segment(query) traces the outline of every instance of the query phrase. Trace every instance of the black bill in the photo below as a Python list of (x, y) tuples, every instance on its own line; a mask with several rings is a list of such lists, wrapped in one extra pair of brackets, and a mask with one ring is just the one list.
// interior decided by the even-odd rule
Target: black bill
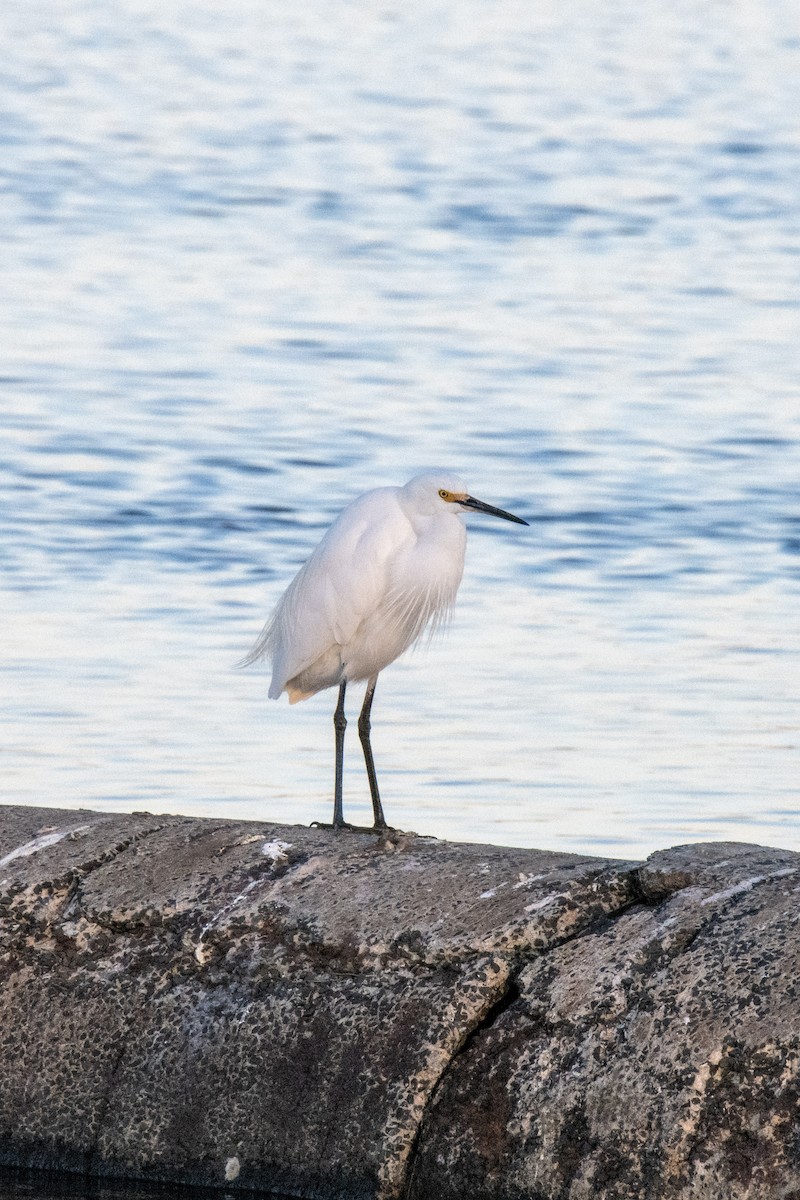
[(464, 499), (459, 501), (460, 505), (464, 508), (485, 513), (527, 526), (529, 523), (523, 519), (498, 508), (485, 503), (471, 496), (468, 496)]

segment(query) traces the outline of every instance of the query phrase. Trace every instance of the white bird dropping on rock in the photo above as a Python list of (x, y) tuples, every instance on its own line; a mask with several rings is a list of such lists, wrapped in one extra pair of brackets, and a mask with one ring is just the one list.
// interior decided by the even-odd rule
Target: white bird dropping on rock
[(451, 616), (463, 572), (466, 541), (465, 512), (478, 511), (526, 526), (523, 519), (471, 497), (462, 481), (447, 471), (420, 474), (402, 487), (381, 487), (358, 497), (339, 515), (285, 592), (253, 648), (241, 666), (269, 657), (273, 668), (269, 697), (276, 699), (286, 690), (291, 704), (332, 686), (340, 687), (334, 718), (336, 755), (333, 827), (344, 828), (342, 787), (346, 683), (369, 680), (358, 723), (373, 806), (375, 831), (387, 828), (381, 804), (370, 740), (370, 714), (378, 673), (420, 638), (426, 628), (435, 629)]

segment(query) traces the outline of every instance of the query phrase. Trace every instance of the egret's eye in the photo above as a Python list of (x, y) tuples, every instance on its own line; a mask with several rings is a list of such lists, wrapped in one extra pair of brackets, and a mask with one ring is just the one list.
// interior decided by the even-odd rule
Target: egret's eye
[(445, 489), (440, 489), (438, 493), (441, 498), (446, 501), (450, 501), (452, 497), (450, 492)]

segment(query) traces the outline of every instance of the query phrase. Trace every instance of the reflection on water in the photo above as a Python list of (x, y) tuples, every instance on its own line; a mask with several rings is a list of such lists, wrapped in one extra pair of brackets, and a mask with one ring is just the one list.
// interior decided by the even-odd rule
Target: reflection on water
[[(161, 1184), (103, 1180), (31, 1170), (22, 1171), (0, 1168), (0, 1194), (4, 1200), (177, 1200), (178, 1196), (190, 1200), (231, 1200), (246, 1193), (214, 1189), (189, 1187)], [(281, 1200), (279, 1193), (273, 1193), (273, 1200)]]
[[(68, 8), (14, 6), (4, 78), (0, 199), (5, 219), (0, 536), (5, 653), (0, 710), (3, 801), (310, 820), (328, 817), (332, 768), (331, 693), (294, 708), (267, 702), (264, 676), (234, 671), (278, 594), (337, 510), (358, 492), (439, 463), (463, 474), (474, 493), (528, 518), (530, 531), (483, 525), (475, 518), (456, 622), (446, 640), (395, 665), (380, 678), (373, 735), (390, 821), (441, 836), (636, 856), (677, 841), (727, 837), (800, 847), (797, 814), (800, 411), (797, 265), (800, 252), (800, 19), (793, 5), (739, 5), (718, 22), (688, 5), (486, 9), (474, 3), (406, 14), (381, 4), (274, 11), (233, 2), (221, 24), (216, 5), (114, 6), (81, 0)], [(348, 759), (347, 812), (364, 821), (369, 797), (355, 744)]]

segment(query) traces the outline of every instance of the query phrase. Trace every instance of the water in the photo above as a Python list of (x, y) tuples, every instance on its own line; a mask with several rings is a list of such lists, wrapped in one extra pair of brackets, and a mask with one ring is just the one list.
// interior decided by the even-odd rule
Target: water
[[(163, 1184), (91, 1179), (81, 1176), (59, 1175), (48, 1172), (31, 1170), (15, 1171), (0, 1167), (0, 1195), (3, 1200), (175, 1200), (179, 1197), (189, 1200), (233, 1200), (234, 1196), (243, 1196), (241, 1191), (235, 1193), (222, 1189), (186, 1188)], [(276, 1192), (274, 1200), (281, 1200)]]
[[(12, 2), (3, 7), (0, 186), (3, 250), (0, 544), (5, 657), (0, 686), (1, 797), (3, 802), (180, 812), (305, 822), (330, 817), (333, 693), (292, 708), (267, 702), (265, 674), (234, 671), (283, 587), (341, 505), (371, 485), (400, 482), (431, 463), (459, 470), (475, 495), (528, 517), (530, 530), (473, 518), (465, 581), (448, 638), (385, 671), (375, 700), (374, 743), (389, 821), (443, 837), (637, 857), (673, 843), (724, 837), (800, 848), (798, 767), (800, 664), (800, 13), (788, 0), (712, 3), (438, 4), (405, 11), (388, 2), (302, 6), (189, 3)], [(368, 793), (354, 737), (346, 766), (346, 814), (368, 820)]]

